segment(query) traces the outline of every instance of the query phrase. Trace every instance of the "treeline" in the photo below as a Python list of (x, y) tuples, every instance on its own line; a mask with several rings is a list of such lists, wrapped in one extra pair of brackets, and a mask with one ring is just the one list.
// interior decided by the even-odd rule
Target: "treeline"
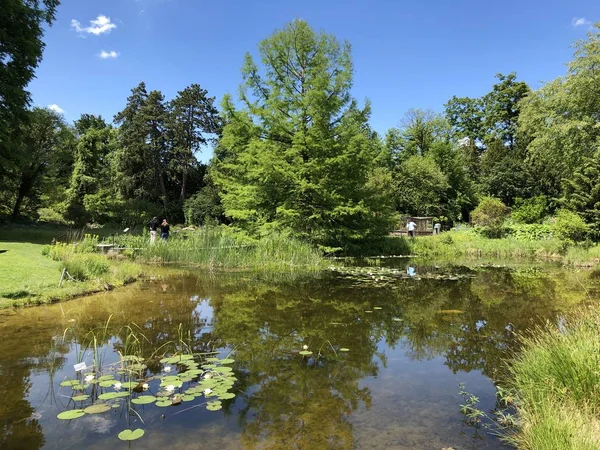
[[(369, 125), (370, 103), (360, 106), (351, 96), (353, 68), (349, 44), (327, 34), (314, 32), (306, 22), (295, 20), (259, 44), (260, 63), (247, 54), (244, 62), (238, 102), (226, 95), (218, 111), (207, 91), (194, 83), (169, 100), (156, 90), (148, 92), (144, 82), (133, 89), (123, 108), (110, 123), (98, 116), (85, 114), (71, 125), (53, 111), (37, 108), (26, 110), (11, 131), (9, 158), (12, 162), (1, 174), (1, 213), (14, 218), (24, 216), (59, 221), (135, 224), (152, 215), (166, 215), (175, 223), (201, 224), (207, 221), (226, 224), (255, 236), (283, 229), (327, 249), (347, 248), (378, 239), (397, 226), (399, 214), (431, 215), (448, 224), (467, 220), (483, 197), (499, 198), (523, 222), (538, 222), (561, 207), (579, 214), (596, 232), (600, 231), (600, 190), (598, 186), (600, 135), (600, 34), (593, 30), (585, 41), (575, 43), (575, 54), (566, 75), (534, 91), (514, 74), (497, 75), (497, 82), (480, 98), (452, 97), (441, 114), (417, 109), (407, 112), (399, 125), (380, 137)], [(213, 147), (215, 154), (208, 165), (199, 163), (196, 155)]]

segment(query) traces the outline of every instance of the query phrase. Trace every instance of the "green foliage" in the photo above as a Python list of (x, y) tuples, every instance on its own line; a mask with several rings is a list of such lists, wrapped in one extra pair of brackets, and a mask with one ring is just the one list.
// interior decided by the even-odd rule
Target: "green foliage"
[(325, 261), (322, 257), (322, 253), (310, 245), (292, 237), (287, 234), (271, 233), (258, 239), (250, 238), (246, 235), (234, 232), (226, 226), (213, 227), (205, 226), (196, 231), (182, 231), (178, 233), (172, 233), (168, 242), (158, 242), (154, 245), (148, 245), (147, 237), (137, 236), (123, 236), (123, 241), (134, 247), (146, 247), (141, 257), (144, 261), (165, 262), (178, 262), (192, 264), (202, 267), (215, 269), (220, 268), (237, 268), (250, 269), (258, 271), (281, 271), (300, 270), (305, 271), (318, 270), (324, 267)]
[(305, 21), (296, 20), (262, 42), (259, 47), (263, 70), (258, 67), (250, 55), (246, 55), (243, 71), (244, 83), (241, 89), (241, 99), (246, 105), (245, 111), (236, 111), (228, 96), (223, 103), (225, 125), (212, 176), (219, 189), (226, 215), (238, 226), (255, 235), (274, 229), (289, 230), (302, 239), (309, 240), (329, 249), (343, 247), (349, 243), (384, 235), (393, 225), (393, 207), (390, 193), (380, 189), (389, 184), (377, 161), (383, 150), (369, 127), (370, 105), (361, 110), (351, 98), (352, 66), (349, 43), (338, 43), (333, 36), (313, 31)]
[(224, 222), (224, 212), (216, 186), (212, 183), (209, 183), (193, 196), (186, 200), (184, 207), (186, 224), (191, 225), (203, 225), (207, 223), (213, 222), (218, 224)]
[(556, 236), (562, 239), (578, 242), (582, 241), (586, 239), (590, 230), (589, 225), (577, 214), (568, 210), (562, 209), (557, 211), (553, 225), (553, 230)]
[(502, 201), (496, 198), (490, 197), (484, 197), (472, 213), (471, 218), (472, 223), (480, 227), (487, 227), (490, 231), (491, 234), (499, 234), (503, 224), (508, 215), (508, 209)]
[(548, 212), (548, 203), (545, 196), (537, 196), (529, 199), (517, 199), (514, 210), (512, 210), (511, 217), (516, 223), (531, 224), (541, 223)]
[(530, 241), (551, 239), (553, 236), (553, 226), (549, 224), (512, 224), (505, 227), (506, 232), (509, 236), (513, 236), (520, 240), (530, 240)]
[(521, 338), (522, 349), (510, 366), (511, 379), (510, 386), (516, 393), (518, 398), (518, 408), (521, 424), (517, 433), (508, 437), (518, 448), (558, 450), (590, 449), (597, 448), (598, 431), (597, 426), (597, 415), (600, 410), (600, 373), (597, 369), (598, 361), (597, 349), (600, 345), (599, 320), (597, 313), (588, 310), (573, 316), (560, 328), (550, 324), (534, 329), (532, 333)]
[[(54, 22), (56, 10), (60, 0), (45, 0), (32, 2), (28, 0), (5, 0), (0, 5), (0, 97), (1, 101), (0, 112), (0, 184), (2, 192), (18, 175), (19, 169), (22, 165), (21, 159), (27, 159), (28, 149), (14, 144), (21, 142), (23, 136), (20, 124), (27, 120), (26, 108), (30, 105), (30, 93), (25, 89), (34, 77), (34, 72), (41, 61), (44, 47), (43, 38), (45, 24), (50, 25)], [(0, 192), (0, 198), (4, 197), (6, 193)], [(5, 202), (1, 198), (0, 205)]]
[(396, 200), (398, 210), (404, 213), (414, 215), (439, 215), (445, 213), (442, 209), (445, 204), (445, 195), (449, 187), (447, 178), (442, 172), (436, 163), (432, 158), (428, 157), (413, 156), (409, 158), (398, 167), (394, 175), (396, 182)]
[(600, 236), (600, 151), (597, 151), (593, 157), (585, 159), (582, 166), (573, 173), (573, 175), (564, 181), (565, 189), (564, 197), (562, 202), (567, 208), (580, 214), (590, 226), (596, 238)]
[(84, 281), (102, 276), (108, 272), (110, 268), (108, 261), (104, 256), (97, 254), (77, 253), (70, 256), (63, 262), (63, 266), (72, 277), (80, 281)]
[(528, 153), (535, 171), (536, 182), (543, 192), (553, 197), (560, 197), (562, 180), (570, 178), (586, 157), (592, 157), (600, 145), (600, 129), (597, 125), (598, 99), (600, 95), (600, 74), (597, 69), (600, 58), (600, 34), (597, 27), (588, 33), (588, 39), (575, 42), (574, 59), (569, 63), (566, 75), (548, 83), (524, 99), (521, 106), (522, 111), (519, 120), (519, 130), (531, 140), (528, 146)]

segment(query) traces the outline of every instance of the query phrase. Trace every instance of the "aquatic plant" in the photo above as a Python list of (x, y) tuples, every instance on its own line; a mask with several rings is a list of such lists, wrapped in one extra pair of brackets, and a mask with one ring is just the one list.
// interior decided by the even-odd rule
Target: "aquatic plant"
[(148, 262), (190, 264), (210, 269), (229, 268), (239, 268), (260, 271), (320, 270), (326, 265), (322, 253), (315, 248), (308, 244), (283, 234), (272, 233), (259, 239), (251, 239), (246, 236), (235, 233), (224, 227), (207, 227), (194, 231), (182, 231), (171, 235), (168, 242), (160, 241), (151, 246), (145, 236), (127, 236), (125, 242), (128, 247), (143, 248), (139, 259)]

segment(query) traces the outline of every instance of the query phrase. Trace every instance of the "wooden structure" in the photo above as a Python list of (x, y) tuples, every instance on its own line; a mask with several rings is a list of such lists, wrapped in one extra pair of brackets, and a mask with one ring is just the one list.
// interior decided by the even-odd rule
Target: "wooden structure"
[(390, 233), (393, 235), (407, 235), (408, 233), (407, 226), (408, 222), (412, 220), (416, 224), (415, 235), (418, 236), (428, 235), (432, 235), (434, 231), (433, 226), (433, 217), (423, 217), (403, 216), (400, 220), (398, 228)]

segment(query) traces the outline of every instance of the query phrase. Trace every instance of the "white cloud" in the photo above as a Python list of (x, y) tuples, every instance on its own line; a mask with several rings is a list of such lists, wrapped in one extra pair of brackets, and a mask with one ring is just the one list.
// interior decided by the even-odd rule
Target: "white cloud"
[(583, 26), (592, 24), (591, 23), (591, 22), (584, 17), (579, 17), (581, 18), (573, 18), (572, 21), (572, 25), (575, 27)]
[(114, 59), (118, 57), (119, 55), (119, 53), (113, 50), (114, 51), (107, 51), (103, 50), (97, 55), (102, 59)]
[(48, 106), (48, 110), (49, 109), (59, 114), (65, 113), (63, 112), (65, 111), (56, 104), (52, 104)]
[(99, 15), (96, 19), (90, 21), (90, 26), (86, 27), (82, 27), (81, 23), (74, 19), (70, 22), (73, 29), (77, 32), (81, 34), (93, 34), (97, 36), (109, 32), (113, 29), (117, 27), (117, 25), (111, 22), (110, 18), (104, 15)]

